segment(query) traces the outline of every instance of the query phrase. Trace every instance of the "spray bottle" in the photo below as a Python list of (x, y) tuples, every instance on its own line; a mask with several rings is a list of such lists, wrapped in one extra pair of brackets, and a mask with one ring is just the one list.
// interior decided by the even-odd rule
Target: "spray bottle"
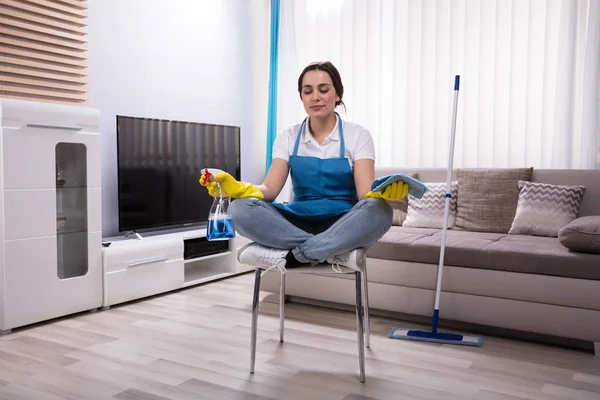
[(215, 182), (213, 201), (209, 214), (206, 238), (210, 241), (224, 240), (228, 240), (235, 237), (235, 231), (233, 221), (228, 212), (229, 207), (232, 199), (223, 186), (221, 181), (215, 179), (214, 175), (222, 171), (219, 170), (205, 168), (203, 172), (209, 182)]

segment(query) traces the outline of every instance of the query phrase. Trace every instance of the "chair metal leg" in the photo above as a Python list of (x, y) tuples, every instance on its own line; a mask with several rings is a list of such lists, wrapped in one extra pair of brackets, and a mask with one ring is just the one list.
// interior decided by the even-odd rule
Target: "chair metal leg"
[(279, 306), (280, 328), (280, 342), (284, 342), (284, 321), (285, 287), (285, 274), (281, 274), (280, 291), (280, 302)]
[(361, 272), (356, 271), (355, 274), (356, 298), (356, 315), (357, 323), (358, 345), (359, 356), (360, 378), (360, 383), (365, 383), (365, 369), (364, 346), (364, 334), (363, 329), (362, 306), (362, 298), (361, 291), (362, 281)]
[(253, 374), (255, 367), (256, 346), (257, 338), (257, 326), (259, 299), (260, 287), (262, 270), (260, 268), (256, 268), (255, 273), (255, 279), (253, 299), (252, 308), (252, 316), (251, 339), (250, 369), (250, 373)]
[(370, 324), (369, 305), (368, 284), (367, 269), (366, 266), (362, 273), (364, 304), (364, 308), (365, 330), (365, 344), (367, 348), (370, 348)]

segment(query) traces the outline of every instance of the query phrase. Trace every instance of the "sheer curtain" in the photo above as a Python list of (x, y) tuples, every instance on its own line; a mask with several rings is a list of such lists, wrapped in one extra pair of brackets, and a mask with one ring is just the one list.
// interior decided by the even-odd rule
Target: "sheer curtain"
[(378, 166), (446, 167), (453, 94), (454, 75), (461, 75), (454, 167), (465, 167), (599, 168), (599, 104), (600, 0), (281, 0), (278, 87), (278, 131), (301, 120), (305, 115), (296, 87), (298, 76), (305, 65), (316, 60), (331, 60), (340, 70), (345, 88), (344, 100), (348, 110), (338, 109), (342, 117), (362, 124), (370, 130), (375, 140)]

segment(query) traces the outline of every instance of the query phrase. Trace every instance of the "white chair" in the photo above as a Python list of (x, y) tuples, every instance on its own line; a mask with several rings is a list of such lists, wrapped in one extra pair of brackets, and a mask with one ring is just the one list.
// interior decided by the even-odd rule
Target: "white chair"
[[(355, 278), (356, 304), (356, 316), (357, 326), (359, 362), (360, 374), (359, 378), (361, 383), (365, 383), (365, 370), (364, 347), (370, 348), (370, 329), (368, 297), (368, 282), (367, 277), (366, 262), (361, 262), (364, 267), (361, 271), (357, 271), (344, 267), (340, 267), (338, 272), (334, 271), (331, 265), (325, 264), (312, 267), (307, 267), (291, 268), (287, 269), (285, 274), (281, 273), (279, 314), (280, 320), (280, 342), (284, 342), (284, 311), (285, 289), (285, 276), (288, 274), (337, 274), (341, 273), (348, 274), (354, 274)], [(260, 267), (255, 267), (255, 279), (252, 310), (250, 373), (253, 374), (255, 370), (255, 363), (257, 332), (257, 327), (259, 300), (261, 277), (265, 269)], [(366, 328), (367, 329), (363, 329), (363, 310)], [(363, 308), (363, 295), (364, 297), (364, 311)], [(279, 272), (277, 269), (272, 271)]]

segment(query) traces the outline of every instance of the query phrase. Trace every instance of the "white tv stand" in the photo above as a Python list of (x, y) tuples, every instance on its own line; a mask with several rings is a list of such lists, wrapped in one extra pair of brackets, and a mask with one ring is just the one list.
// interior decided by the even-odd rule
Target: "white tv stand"
[(234, 239), (228, 241), (227, 251), (191, 259), (184, 259), (184, 241), (206, 237), (206, 229), (164, 233), (146, 233), (103, 239), (103, 243), (110, 243), (109, 247), (103, 247), (102, 255), (103, 275), (103, 309), (113, 305), (194, 285), (249, 271), (254, 268), (239, 263), (236, 256), (237, 250), (250, 241), (237, 233)]

